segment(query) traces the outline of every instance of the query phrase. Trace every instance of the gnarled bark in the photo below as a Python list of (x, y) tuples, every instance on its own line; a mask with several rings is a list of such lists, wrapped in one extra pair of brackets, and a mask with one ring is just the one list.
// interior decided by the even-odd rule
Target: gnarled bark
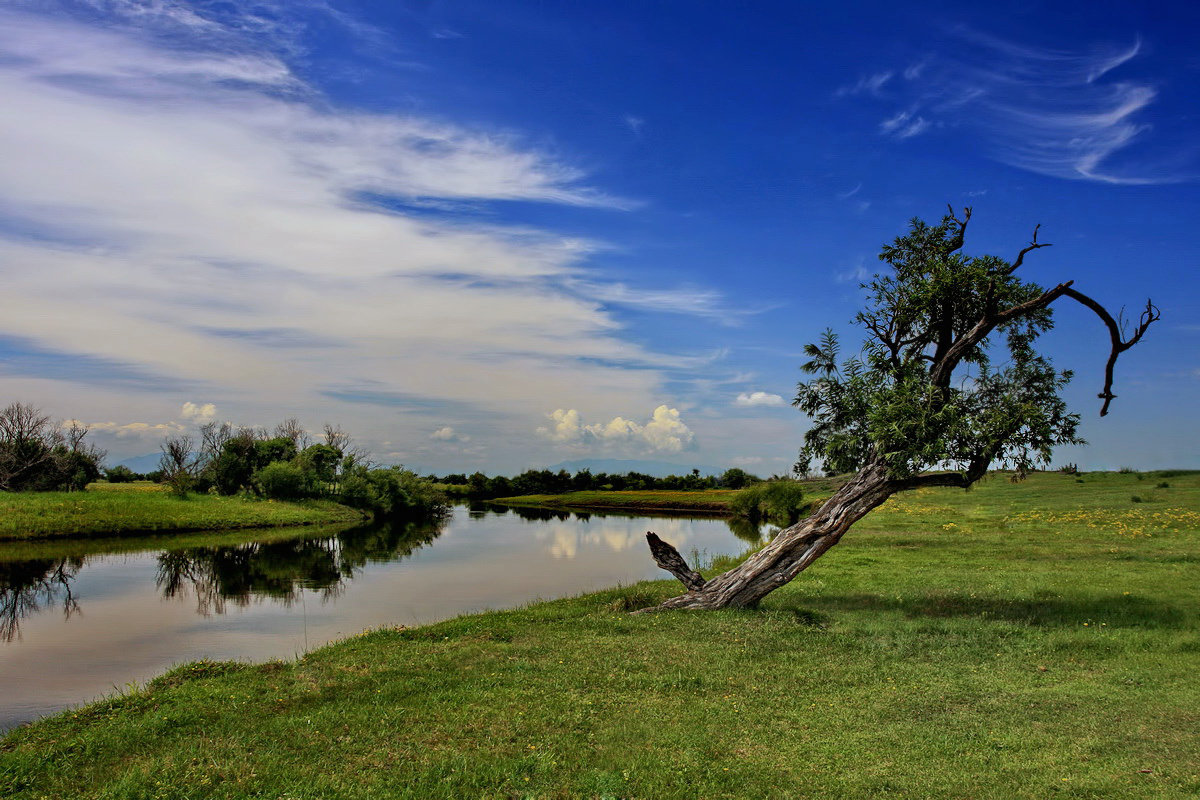
[(671, 609), (711, 609), (752, 606), (772, 591), (789, 582), (841, 539), (853, 524), (883, 502), (900, 488), (889, 479), (885, 464), (876, 461), (863, 468), (852, 480), (845, 484), (810, 517), (781, 531), (770, 543), (733, 569), (682, 595), (669, 599), (659, 606), (641, 610), (648, 611)]

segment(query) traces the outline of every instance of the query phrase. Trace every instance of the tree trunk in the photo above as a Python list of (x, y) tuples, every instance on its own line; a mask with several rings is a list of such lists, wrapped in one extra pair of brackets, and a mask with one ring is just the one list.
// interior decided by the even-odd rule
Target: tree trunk
[(767, 545), (738, 566), (709, 581), (698, 588), (642, 611), (673, 609), (712, 609), (752, 606), (772, 591), (789, 582), (838, 542), (851, 526), (897, 491), (897, 485), (889, 479), (886, 466), (873, 460), (809, 517), (783, 530)]

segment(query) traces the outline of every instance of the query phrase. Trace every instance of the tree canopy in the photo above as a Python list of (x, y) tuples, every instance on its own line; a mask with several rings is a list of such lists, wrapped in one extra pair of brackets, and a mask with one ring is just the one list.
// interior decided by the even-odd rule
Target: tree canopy
[(655, 537), (650, 549), (663, 568), (687, 576), (688, 594), (666, 601), (665, 607), (706, 608), (751, 604), (792, 579), (835, 544), (856, 521), (898, 491), (932, 485), (970, 487), (995, 463), (1014, 469), (1019, 476), (1040, 465), (1048, 465), (1054, 446), (1082, 443), (1077, 434), (1080, 416), (1069, 411), (1060, 393), (1072, 377), (1069, 371), (1058, 371), (1037, 348), (1038, 339), (1053, 326), (1052, 303), (1067, 296), (1093, 311), (1108, 328), (1111, 346), (1101, 393), (1103, 417), (1111, 404), (1114, 367), (1118, 356), (1138, 342), (1160, 313), (1149, 300), (1131, 331), (1120, 313), (1115, 319), (1102, 305), (1065, 282), (1047, 289), (1016, 274), (1029, 253), (1051, 245), (1038, 241), (1039, 228), (1011, 262), (996, 255), (970, 256), (962, 251), (972, 210), (965, 208), (960, 219), (951, 209), (936, 226), (914, 218), (907, 232), (882, 248), (879, 259), (889, 267), (861, 286), (867, 293), (866, 307), (854, 318), (867, 334), (859, 352), (843, 358), (838, 337), (830, 330), (804, 349), (808, 360), (801, 369), (813, 378), (799, 384), (794, 404), (814, 421), (801, 448), (797, 470), (807, 472), (817, 460), (827, 473), (856, 473), (811, 516), (782, 531), (771, 543), (740, 565), (710, 581), (697, 583), (688, 570), (678, 571), (678, 553)]

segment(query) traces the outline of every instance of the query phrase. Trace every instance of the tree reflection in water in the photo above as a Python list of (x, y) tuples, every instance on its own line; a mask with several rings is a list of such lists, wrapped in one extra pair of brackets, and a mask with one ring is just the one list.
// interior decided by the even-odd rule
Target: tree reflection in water
[(269, 543), (250, 542), (226, 547), (202, 547), (164, 552), (158, 556), (157, 585), (167, 598), (184, 597), (190, 592), (196, 599), (198, 613), (205, 616), (224, 613), (228, 603), (244, 608), (257, 598), (269, 598), (288, 606), (299, 599), (303, 589), (320, 591), (324, 600), (336, 597), (343, 591), (346, 580), (368, 563), (392, 562), (403, 559), (438, 537), (441, 528), (429, 523), (391, 523), (359, 527), (325, 538), (296, 539)]
[(0, 562), (0, 640), (7, 643), (20, 638), (20, 621), (44, 607), (49, 607), (61, 599), (64, 614), (67, 619), (79, 611), (79, 605), (71, 590), (71, 582), (85, 563), (83, 557), (69, 557), (58, 559), (40, 559), (24, 561)]
[[(643, 512), (598, 510), (586, 511), (558, 508), (513, 506), (508, 509), (511, 513), (525, 520), (542, 522), (554, 520), (565, 521), (573, 517), (585, 523), (594, 516), (598, 518), (615, 517), (641, 518), (645, 516)], [(744, 517), (730, 516), (724, 520), (732, 533), (739, 539), (753, 545), (759, 545), (777, 533), (779, 529), (773, 529), (765, 538), (761, 526)], [(711, 517), (697, 517), (684, 511), (655, 510), (655, 517), (678, 517), (690, 519), (711, 519)], [(493, 513), (505, 513), (492, 506)], [(472, 514), (477, 513), (472, 505)]]

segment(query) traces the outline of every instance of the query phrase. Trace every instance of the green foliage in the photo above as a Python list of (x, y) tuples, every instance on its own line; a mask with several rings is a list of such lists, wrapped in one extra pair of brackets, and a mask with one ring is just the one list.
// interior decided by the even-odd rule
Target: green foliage
[(995, 256), (970, 257), (961, 252), (963, 225), (948, 215), (935, 227), (914, 218), (908, 233), (883, 248), (879, 258), (891, 269), (867, 282), (868, 305), (855, 319), (868, 333), (859, 354), (842, 359), (837, 335), (830, 331), (804, 349), (809, 359), (801, 368), (815, 378), (799, 385), (794, 404), (813, 419), (796, 467), (805, 472), (815, 459), (831, 474), (856, 471), (872, 456), (883, 459), (894, 478), (903, 478), (943, 465), (977, 474), (995, 460), (1023, 474), (1039, 464), (1049, 464), (1052, 446), (1082, 442), (1076, 435), (1079, 417), (1069, 413), (1059, 393), (1071, 377), (1069, 372), (1058, 372), (1034, 348), (1037, 338), (1053, 325), (1048, 306), (1006, 318), (976, 344), (952, 355), (951, 346), (995, 310), (1014, 308), (1042, 296), (1042, 287), (1016, 277), (1011, 264)]
[(736, 514), (758, 524), (765, 522), (783, 526), (791, 525), (797, 521), (808, 507), (803, 498), (803, 490), (800, 482), (789, 480), (774, 480), (753, 484), (734, 495), (730, 503), (731, 510)]
[(298, 499), (308, 494), (308, 483), (305, 472), (301, 467), (294, 463), (286, 461), (276, 461), (267, 465), (255, 473), (254, 482), (261, 495), (269, 499), (281, 499), (285, 500)]
[(128, 483), (134, 481), (136, 477), (135, 473), (128, 467), (121, 465), (117, 465), (104, 471), (104, 478), (110, 483)]
[(89, 483), (98, 479), (101, 473), (100, 465), (106, 453), (84, 442), (88, 429), (76, 422), (54, 423), (36, 407), (23, 403), (13, 403), (0, 411), (0, 491), (82, 491)]
[[(469, 476), (458, 474), (449, 474), (438, 480), (436, 476), (429, 476), (431, 480), (450, 486), (463, 486), (465, 495), (475, 499), (533, 495), (557, 495), (570, 492), (663, 490), (672, 491), (700, 491), (717, 488), (740, 488), (721, 484), (721, 479), (711, 476), (702, 476), (696, 468), (686, 475), (671, 475), (661, 478), (633, 471), (623, 474), (593, 473), (587, 469), (581, 470), (572, 475), (566, 471), (535, 470), (530, 469), (511, 478), (503, 476), (489, 477), (479, 471)], [(739, 469), (733, 469), (724, 474), (743, 485), (760, 479)]]
[(340, 492), (337, 496), (338, 501), (351, 507), (369, 511), (379, 518), (392, 518), (408, 516), (437, 516), (448, 512), (449, 506), (444, 494), (437, 489), (432, 482), (400, 467), (373, 469), (360, 465), (351, 468), (343, 478)]
[(717, 483), (721, 488), (730, 489), (742, 489), (761, 480), (758, 477), (748, 473), (737, 467), (728, 469), (718, 478)]

